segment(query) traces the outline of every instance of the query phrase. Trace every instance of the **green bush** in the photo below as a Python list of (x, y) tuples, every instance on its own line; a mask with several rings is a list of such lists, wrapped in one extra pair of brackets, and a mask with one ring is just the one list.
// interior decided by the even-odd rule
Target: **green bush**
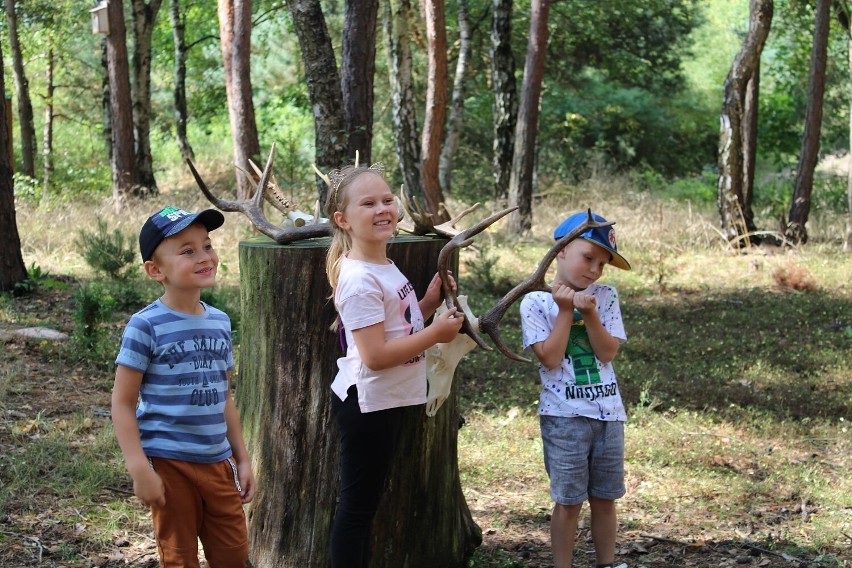
[(135, 259), (135, 251), (132, 238), (124, 235), (117, 229), (109, 231), (106, 221), (98, 216), (96, 230), (92, 232), (81, 230), (75, 243), (82, 252), (83, 257), (87, 264), (97, 272), (105, 275), (114, 280), (126, 280), (136, 266), (132, 264)]

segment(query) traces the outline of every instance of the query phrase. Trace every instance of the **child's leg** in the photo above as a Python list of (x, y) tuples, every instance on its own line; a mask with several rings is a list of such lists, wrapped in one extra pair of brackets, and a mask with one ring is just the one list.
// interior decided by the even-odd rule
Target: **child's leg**
[(246, 521), (239, 492), (239, 480), (236, 467), (230, 459), (221, 462), (210, 464), (195, 464), (199, 486), (204, 504), (204, 516), (199, 533), (209, 568), (246, 568), (248, 557), (248, 541)]
[(579, 515), (582, 505), (564, 505), (555, 503), (552, 515), (550, 528), (551, 536), (551, 545), (554, 562), (554, 568), (572, 568), (573, 550), (576, 537)]
[(608, 564), (614, 562), (617, 523), (615, 501), (590, 497), (589, 499), (591, 514), (591, 532), (594, 543), (597, 565)]
[(371, 524), (386, 486), (386, 481), (396, 446), (400, 409), (390, 409), (376, 412), (362, 413), (359, 408), (356, 389), (351, 387), (346, 400), (341, 402), (336, 395), (332, 395), (332, 405), (339, 431), (340, 443), (340, 492), (332, 530), (331, 547), (332, 567), (360, 568), (367, 566), (369, 561), (369, 540)]
[(192, 464), (181, 461), (157, 458), (152, 458), (152, 462), (155, 470), (164, 482), (166, 503), (163, 507), (152, 506), (152, 517), (160, 562), (162, 568), (195, 568), (199, 567), (197, 544), (202, 512), (202, 503), (201, 498), (193, 481)]

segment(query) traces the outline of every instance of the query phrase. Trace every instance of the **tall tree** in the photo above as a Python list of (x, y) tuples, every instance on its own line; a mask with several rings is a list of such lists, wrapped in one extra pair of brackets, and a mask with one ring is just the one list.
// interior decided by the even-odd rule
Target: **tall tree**
[(420, 147), (417, 143), (418, 139), (412, 73), (412, 59), (410, 43), (411, 30), (409, 20), (410, 5), (409, 0), (389, 0), (384, 2), (383, 23), (391, 91), (393, 134), (395, 148), (405, 186), (405, 190), (414, 200), (423, 200), (424, 196), (421, 178)]
[(517, 104), (515, 70), (515, 64), (511, 42), (513, 0), (492, 0), (492, 22), (490, 38), (490, 56), (492, 81), (494, 128), (493, 153), (494, 198), (498, 199), (507, 198), (512, 165), (512, 160), (514, 149), (514, 133), (517, 117)]
[(444, 0), (422, 0), (427, 40), (428, 74), (426, 101), (421, 146), (422, 168), (421, 173), (425, 199), (429, 211), (434, 214), (436, 220), (448, 220), (447, 212), (439, 207), (444, 200), (439, 178), (439, 165), (446, 117), (448, 72), (446, 26)]
[(469, 64), (468, 63), (472, 47), (471, 36), (472, 32), (469, 11), (468, 0), (457, 0), (458, 11), (457, 16), (459, 31), (459, 46), (454, 79), (450, 113), (444, 141), (440, 156), (439, 175), (440, 187), (447, 193), (451, 193), (451, 184), (454, 159), (458, 146), (463, 123), (464, 101), (466, 94), (466, 84)]
[[(717, 205), (720, 215), (722, 232), (729, 241), (748, 235), (756, 230), (751, 204), (753, 195), (759, 91), (760, 57), (770, 30), (774, 7), (773, 0), (751, 0), (748, 33), (739, 52), (735, 58), (725, 81), (720, 127), (720, 135), (718, 159), (719, 175), (717, 187)], [(747, 237), (753, 240), (757, 237)]]
[[(333, 48), (323, 12), (319, 0), (288, 0), (288, 5), (300, 46), (311, 105), (314, 117), (316, 165), (323, 171), (338, 167), (355, 157), (346, 155), (348, 144), (341, 83)], [(317, 191), (321, 205), (325, 203), (327, 186), (317, 177)]]
[(54, 169), (53, 160), (54, 114), (54, 98), (56, 90), (54, 79), (55, 53), (53, 37), (50, 33), (47, 38), (47, 43), (45, 77), (46, 91), (44, 110), (44, 120), (42, 134), (43, 187), (43, 198), (47, 197), (51, 183)]
[(186, 91), (186, 63), (187, 47), (185, 41), (185, 24), (184, 17), (181, 11), (179, 0), (172, 0), (170, 7), (170, 17), (172, 25), (174, 49), (174, 97), (176, 128), (176, 135), (181, 156), (185, 160), (194, 160), (194, 152), (188, 140), (187, 131), (188, 113)]
[(826, 56), (828, 43), (830, 16), (830, 0), (818, 0), (816, 9), (812, 51), (810, 67), (806, 118), (800, 153), (800, 159), (794, 186), (792, 203), (784, 232), (787, 239), (795, 243), (806, 243), (808, 238), (806, 226), (809, 215), (814, 173), (818, 159), (825, 87)]
[(247, 199), (251, 194), (255, 185), (241, 172), (252, 172), (249, 160), (259, 161), (260, 148), (252, 96), (250, 69), (252, 14), (252, 0), (218, 0), (218, 15), (221, 47), (223, 58), (226, 89), (235, 163), (238, 171), (236, 176), (238, 199)]
[(18, 117), (20, 128), (21, 142), (22, 172), (31, 178), (35, 178), (35, 146), (36, 148), (33, 109), (30, 97), (29, 84), (25, 71), (18, 32), (16, 8), (16, 0), (6, 0), (6, 12), (12, 63), (17, 97)]
[(111, 0), (108, 5), (108, 16), (110, 33), (105, 37), (109, 85), (109, 111), (111, 131), (111, 164), (113, 188), (113, 198), (117, 208), (129, 197), (135, 196), (135, 161), (132, 104), (129, 67), (126, 43), (126, 28), (124, 20), (123, 0)]
[[(847, 226), (843, 249), (847, 253), (852, 252), (852, 93), (849, 96), (849, 136), (848, 140), (849, 148), (848, 152), (847, 179)], [(840, 7), (839, 14), (841, 22), (847, 34), (847, 63), (850, 82), (852, 82), (852, 25), (849, 24), (852, 22), (852, 11), (848, 2), (841, 2)]]
[(348, 0), (346, 3), (343, 34), (341, 66), (341, 89), (343, 97), (345, 127), (348, 134), (347, 157), (353, 157), (357, 151), (368, 164), (372, 159), (372, 149), (376, 34), (378, 10), (378, 0)]
[[(11, 142), (8, 137), (8, 118), (5, 104), (0, 104), (0, 291), (5, 291), (13, 289), (15, 284), (26, 279), (27, 274), (21, 251), (21, 243), (17, 227), (14, 197), (14, 190), (9, 150)], [(0, 94), (5, 92), (4, 66), (3, 62), (2, 47), (0, 45)]]
[(509, 189), (509, 206), (518, 206), (518, 210), (509, 216), (509, 231), (516, 233), (527, 231), (532, 225), (532, 196), (539, 111), (548, 34), (547, 25), (551, 0), (532, 0), (528, 43), (519, 109), (515, 133), (515, 143)]
[(151, 74), (152, 34), (162, 0), (132, 0), (132, 5), (134, 42), (133, 61), (133, 117), (135, 137), (135, 153), (137, 192), (140, 196), (158, 193), (154, 172), (150, 140), (151, 108)]

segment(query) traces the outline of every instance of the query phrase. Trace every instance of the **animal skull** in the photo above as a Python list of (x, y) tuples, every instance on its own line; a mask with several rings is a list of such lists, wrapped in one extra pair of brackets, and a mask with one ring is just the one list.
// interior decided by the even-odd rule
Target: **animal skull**
[[(476, 347), (476, 343), (468, 334), (460, 333), (450, 343), (439, 343), (426, 350), (428, 389), (426, 407), (427, 416), (434, 416), (440, 407), (450, 394), (453, 377), (457, 366), (462, 357)], [(478, 329), (478, 320), (472, 313), (467, 302), (467, 296), (461, 295), (457, 297), (465, 316), (474, 329)], [(443, 304), (436, 312), (436, 316), (448, 309)]]

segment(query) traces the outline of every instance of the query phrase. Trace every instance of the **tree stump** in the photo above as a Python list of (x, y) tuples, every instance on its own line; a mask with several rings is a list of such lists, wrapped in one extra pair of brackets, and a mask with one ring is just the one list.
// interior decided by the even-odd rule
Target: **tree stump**
[[(325, 273), (325, 255), (330, 239), (315, 239), (280, 245), (263, 236), (240, 242), (241, 302), (239, 373), (236, 400), (257, 481), (257, 492), (248, 513), (251, 560), (256, 568), (323, 567), (330, 565), (330, 538), (337, 498), (339, 457), (336, 426), (330, 412), (330, 385), (336, 373), (336, 359), (343, 355), (337, 334), (329, 329), (336, 317)], [(374, 524), (371, 565), (376, 568), (462, 567), (481, 540), (481, 531), (472, 518), (461, 489), (457, 457), (457, 436), (460, 420), (456, 386), (435, 417), (428, 418), (422, 406), (407, 408), (401, 432), (398, 457), (391, 469), (389, 490), (380, 505)], [(432, 237), (401, 236), (392, 240), (387, 252), (413, 285), (420, 298), (435, 272), (438, 255), (446, 240)]]

